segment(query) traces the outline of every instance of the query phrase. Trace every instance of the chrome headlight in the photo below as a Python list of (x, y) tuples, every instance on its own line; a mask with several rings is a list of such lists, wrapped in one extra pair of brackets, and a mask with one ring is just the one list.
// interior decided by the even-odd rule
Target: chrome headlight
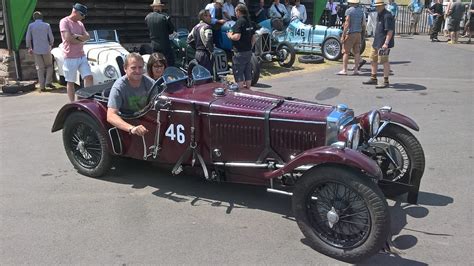
[(118, 76), (116, 69), (112, 65), (108, 65), (105, 69), (104, 71), (104, 75), (108, 78), (114, 78)]
[(375, 137), (380, 127), (380, 122), (381, 118), (380, 113), (378, 110), (374, 110), (369, 113), (369, 131), (370, 137)]
[(361, 133), (360, 126), (357, 124), (355, 124), (351, 126), (347, 133), (346, 143), (346, 147), (355, 150), (358, 148), (360, 141), (360, 137)]

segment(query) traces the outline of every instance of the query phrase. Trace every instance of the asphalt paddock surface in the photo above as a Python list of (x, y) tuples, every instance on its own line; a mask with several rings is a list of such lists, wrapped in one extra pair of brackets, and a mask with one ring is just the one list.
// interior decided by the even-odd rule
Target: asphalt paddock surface
[[(174, 265), (178, 264), (209, 265), (266, 264), (286, 265), (345, 264), (318, 253), (309, 246), (295, 223), (291, 208), (291, 200), (287, 196), (266, 193), (263, 188), (232, 184), (207, 183), (189, 173), (178, 176), (170, 176), (168, 168), (133, 160), (119, 159), (108, 175), (100, 179), (90, 178), (80, 175), (73, 169), (64, 152), (61, 132), (51, 133), (50, 129), (57, 111), (68, 100), (64, 92), (54, 91), (58, 93), (31, 93), (9, 96), (0, 94), (0, 226), (0, 261), (1, 265), (24, 264), (145, 264)], [(473, 260), (472, 196), (473, 158), (473, 45), (462, 44), (430, 43), (427, 36), (396, 38), (396, 45), (391, 54), (393, 74), (390, 78), (391, 88), (378, 89), (360, 83), (369, 77), (368, 65), (364, 66), (360, 76), (335, 76), (341, 66), (333, 66), (314, 72), (262, 80), (257, 90), (330, 104), (347, 103), (357, 114), (386, 105), (413, 118), (420, 126), (420, 132), (415, 132), (425, 151), (426, 165), (418, 205), (408, 205), (399, 199), (389, 202), (392, 219), (393, 244), (398, 254), (379, 254), (359, 264), (388, 265), (470, 265)]]

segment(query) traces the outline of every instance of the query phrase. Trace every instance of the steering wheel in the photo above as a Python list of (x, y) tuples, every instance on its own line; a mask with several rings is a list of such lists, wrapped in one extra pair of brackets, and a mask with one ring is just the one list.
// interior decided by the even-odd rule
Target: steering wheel
[(155, 81), (150, 90), (147, 99), (147, 106), (157, 95), (161, 94), (164, 89), (165, 88), (161, 85), (165, 82), (164, 81), (163, 77), (161, 77)]

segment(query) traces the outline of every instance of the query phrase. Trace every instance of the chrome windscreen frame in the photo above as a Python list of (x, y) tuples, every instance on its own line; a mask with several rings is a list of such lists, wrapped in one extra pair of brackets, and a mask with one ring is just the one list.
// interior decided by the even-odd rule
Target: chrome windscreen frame
[(338, 141), (338, 135), (341, 129), (343, 128), (354, 120), (354, 113), (352, 109), (349, 109), (347, 105), (343, 104), (338, 104), (334, 109), (327, 117), (326, 138), (326, 145), (328, 146)]

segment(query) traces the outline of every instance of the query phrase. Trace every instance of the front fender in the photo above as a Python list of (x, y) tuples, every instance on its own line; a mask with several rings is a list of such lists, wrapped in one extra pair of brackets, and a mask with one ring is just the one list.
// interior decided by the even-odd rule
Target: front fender
[[(419, 131), (419, 127), (416, 122), (412, 119), (411, 118), (399, 113), (390, 111), (391, 112), (384, 111), (380, 111), (381, 119), (383, 121), (388, 121), (392, 123), (396, 123), (407, 127), (416, 131)], [(356, 117), (355, 119), (359, 124), (360, 120), (368, 113), (365, 113)]]
[(346, 166), (363, 171), (368, 175), (377, 179), (382, 179), (382, 173), (377, 163), (365, 155), (357, 151), (347, 148), (343, 150), (326, 146), (308, 150), (294, 158), (294, 159), (290, 161), (283, 167), (277, 170), (265, 174), (265, 178), (274, 178), (293, 171), (295, 169), (300, 166), (306, 165), (335, 164)]
[(55, 132), (62, 129), (66, 119), (72, 112), (81, 111), (88, 113), (92, 117), (96, 120), (99, 126), (103, 131), (106, 135), (108, 126), (107, 119), (107, 110), (105, 106), (95, 101), (88, 100), (87, 98), (83, 100), (77, 101), (72, 103), (68, 103), (61, 108), (56, 117), (52, 127), (51, 132)]
[(403, 125), (412, 129), (416, 131), (419, 131), (419, 127), (415, 121), (409, 117), (399, 113), (395, 112), (380, 112), (381, 114), (381, 120), (389, 121), (392, 122)]

